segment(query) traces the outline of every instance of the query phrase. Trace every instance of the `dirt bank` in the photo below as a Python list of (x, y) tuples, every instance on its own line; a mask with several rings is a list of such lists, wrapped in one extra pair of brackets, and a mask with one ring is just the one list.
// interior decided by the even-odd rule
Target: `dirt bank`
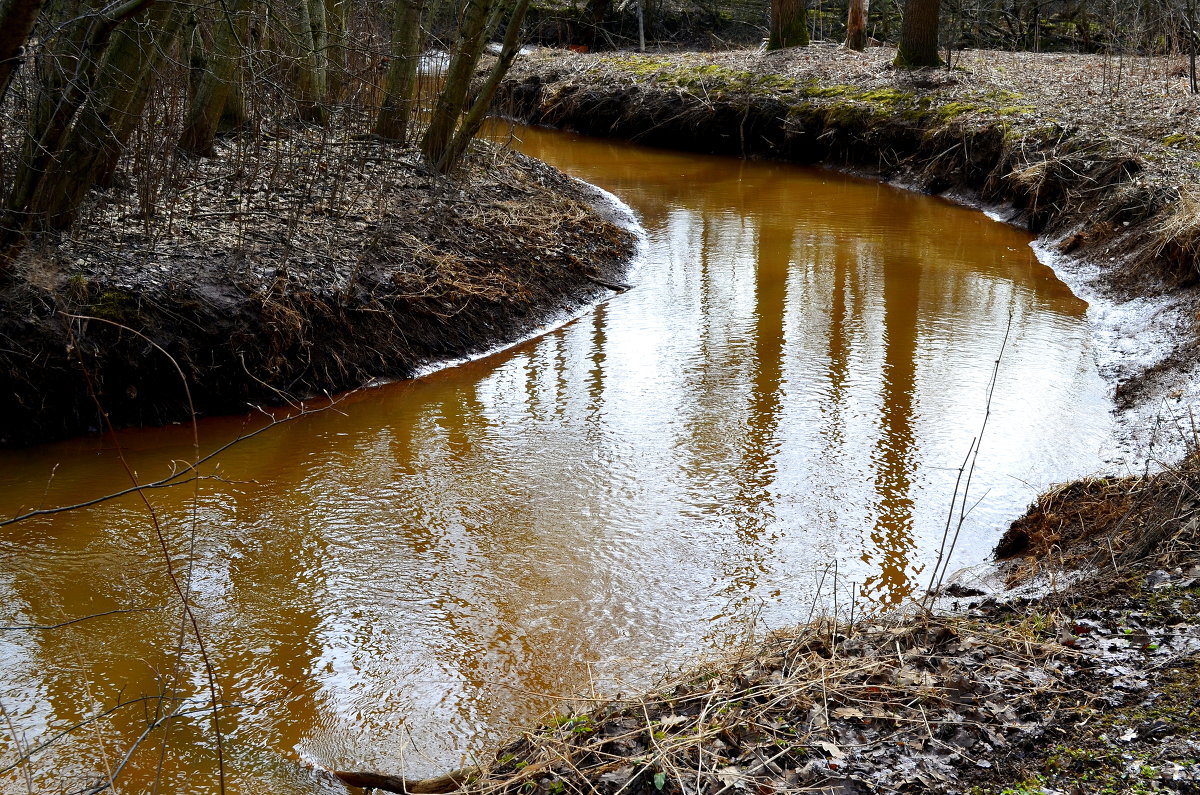
[(139, 212), (138, 184), (131, 179), (92, 199), (80, 236), (43, 245), (20, 262), (24, 278), (0, 294), (0, 443), (23, 444), (105, 428), (104, 414), (116, 427), (187, 420), (193, 407), (200, 415), (246, 411), (247, 407), (358, 387), (378, 378), (405, 378), (433, 362), (467, 356), (520, 338), (557, 316), (612, 292), (633, 252), (634, 237), (616, 221), (606, 198), (541, 163), (481, 142), (460, 176), (447, 178), (426, 171), (416, 152), (365, 140), (332, 142), (299, 128), (254, 140), (226, 141), (217, 158), (180, 162), (166, 210), (148, 218)]
[[(752, 51), (658, 55), (587, 55), (540, 50), (520, 59), (501, 89), (500, 108), (523, 121), (675, 148), (834, 165), (999, 209), (1002, 216), (1041, 237), (1072, 287), (1093, 303), (1116, 309), (1107, 315), (1110, 354), (1101, 362), (1115, 389), (1117, 403), (1140, 429), (1171, 425), (1200, 394), (1196, 355), (1200, 205), (1200, 98), (1187, 94), (1184, 64), (1163, 59), (1111, 60), (1096, 56), (971, 52), (956, 56), (954, 70), (908, 72), (891, 68), (892, 51), (876, 47), (862, 54), (822, 45), (771, 53)], [(1162, 449), (1161, 439), (1143, 440), (1143, 449)]]

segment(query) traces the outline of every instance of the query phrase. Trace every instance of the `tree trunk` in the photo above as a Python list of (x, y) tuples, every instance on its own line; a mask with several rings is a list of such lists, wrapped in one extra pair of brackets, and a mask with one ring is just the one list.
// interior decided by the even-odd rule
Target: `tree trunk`
[(421, 142), (421, 149), (426, 160), (436, 168), (442, 168), (453, 140), (453, 136), (466, 103), (472, 75), (483, 51), (489, 26), (488, 22), (493, 10), (490, 0), (469, 0), (460, 26), (458, 40), (453, 52), (443, 87), (437, 98), (430, 121)]
[(176, 3), (160, 3), (149, 10), (144, 19), (127, 21), (117, 30), (103, 60), (92, 89), (52, 166), (44, 173), (28, 204), (29, 227), (35, 231), (62, 231), (72, 224), (88, 191), (99, 182), (108, 182), (142, 114), (159, 66), (172, 46), (182, 14)]
[(298, 117), (303, 121), (324, 126), (328, 122), (327, 91), (327, 31), (324, 0), (296, 0), (297, 22), (295, 36), (299, 49), (296, 67), (296, 96)]
[(220, 13), (214, 24), (212, 51), (204, 71), (196, 82), (178, 146), (183, 153), (200, 156), (210, 156), (213, 152), (215, 137), (234, 83), (238, 78), (238, 68), (241, 54), (247, 42), (248, 24), (248, 0), (236, 0), (228, 5), (228, 14)]
[(105, 12), (79, 15), (53, 38), (51, 47), (42, 59), (39, 68), (41, 83), (39, 96), (30, 112), (22, 153), (0, 224), (0, 281), (10, 279), (12, 262), (24, 247), (31, 226), (30, 203), (56, 159), (80, 109), (88, 98), (104, 53), (117, 27), (152, 5), (155, 0), (129, 0)]
[(1189, 85), (1191, 93), (1195, 94), (1200, 93), (1200, 87), (1197, 76), (1197, 50), (1200, 39), (1197, 34), (1195, 6), (1195, 0), (1187, 0), (1186, 9), (1186, 27), (1188, 36), (1189, 70)]
[(771, 0), (770, 32), (767, 49), (774, 50), (788, 47), (805, 46), (809, 44), (809, 36), (807, 20), (807, 0)]
[(849, 5), (847, 21), (847, 29), (846, 48), (857, 51), (863, 51), (866, 46), (866, 38), (867, 16), (869, 12), (869, 0), (849, 0)]
[(941, 62), (938, 51), (938, 37), (940, 0), (907, 0), (902, 23), (901, 36), (895, 65), (904, 68), (917, 68), (939, 66)]
[(0, 103), (4, 99), (13, 74), (22, 61), (21, 52), (26, 43), (45, 0), (1, 0), (0, 5)]
[(445, 156), (446, 165), (438, 164), (438, 169), (444, 172), (454, 167), (464, 154), (471, 140), (476, 136), (486, 117), (499, 85), (507, 73), (521, 46), (521, 28), (530, 0), (518, 0), (508, 24), (501, 52), (486, 81), (458, 129)]
[(246, 128), (249, 122), (249, 117), (247, 112), (241, 74), (235, 74), (234, 78), (230, 81), (223, 109), (217, 125), (217, 133), (225, 133)]
[(384, 85), (384, 97), (376, 118), (375, 133), (385, 139), (406, 142), (408, 137), (408, 129), (415, 103), (417, 75), (422, 43), (421, 21), (424, 8), (422, 0), (394, 0), (392, 35), (392, 52)]
[(337, 102), (341, 96), (348, 72), (349, 45), (347, 23), (350, 0), (323, 0), (326, 25), (326, 77), (327, 97)]
[(578, 37), (579, 43), (587, 45), (592, 51), (605, 45), (604, 24), (611, 10), (612, 0), (586, 0), (580, 19), (583, 28)]

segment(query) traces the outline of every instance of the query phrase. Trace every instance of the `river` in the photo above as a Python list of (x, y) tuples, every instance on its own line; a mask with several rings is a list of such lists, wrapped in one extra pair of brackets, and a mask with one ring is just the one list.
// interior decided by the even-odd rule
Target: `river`
[[(961, 466), (982, 428), (994, 373), (994, 388), (951, 570), (982, 562), (1006, 525), (1045, 486), (1100, 470), (1112, 445), (1111, 405), (1094, 365), (1085, 307), (1031, 251), (1028, 236), (967, 207), (823, 170), (676, 153), (523, 128), (515, 145), (617, 195), (634, 210), (647, 234), (646, 254), (629, 280), (636, 286), (553, 332), (478, 361), (351, 395), (330, 409), (271, 429), (224, 452), (197, 482), (148, 494), (155, 518), (136, 496), (0, 528), (0, 768), (32, 749), (34, 760), (0, 775), (4, 793), (75, 789), (117, 765), (153, 717), (158, 693), (190, 711), (206, 697), (207, 671), (180, 614), (161, 548), (193, 592), (194, 613), (221, 696), (227, 788), (230, 793), (340, 792), (314, 765), (430, 776), (452, 767), (575, 694), (634, 688), (686, 660), (826, 610), (869, 612), (897, 605), (928, 584)], [(86, 438), (0, 454), (0, 514), (74, 503), (129, 485), (112, 441)], [(122, 771), (123, 791), (197, 792), (215, 791), (215, 752), (205, 715), (188, 713), (140, 744)], [(122, 432), (118, 444), (129, 467), (147, 481), (193, 455), (189, 427)], [(265, 422), (256, 414), (200, 422), (201, 448), (208, 451)], [(55, 629), (21, 629), (85, 617), (95, 617)]]

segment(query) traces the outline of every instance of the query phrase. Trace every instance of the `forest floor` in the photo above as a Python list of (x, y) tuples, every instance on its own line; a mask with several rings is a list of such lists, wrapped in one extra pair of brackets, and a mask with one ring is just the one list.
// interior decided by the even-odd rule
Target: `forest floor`
[(175, 161), (172, 173), (136, 179), (131, 168), (108, 191), (92, 196), (76, 234), (29, 251), (19, 265), (25, 277), (0, 293), (0, 443), (21, 444), (128, 425), (158, 425), (207, 414), (232, 413), (362, 386), (378, 379), (409, 377), (432, 363), (464, 358), (525, 337), (553, 320), (614, 292), (635, 250), (635, 237), (611, 200), (537, 160), (480, 141), (462, 170), (449, 178), (428, 171), (416, 150), (370, 140), (334, 139), (328, 130), (296, 126), (223, 141), (215, 158)]
[[(997, 551), (1006, 560), (982, 580), (997, 584), (989, 591), (963, 579), (905, 610), (855, 621), (843, 614), (784, 631), (670, 677), (646, 692), (599, 703), (583, 700), (503, 748), (482, 768), (431, 782), (398, 782), (412, 792), (441, 791), (469, 780), (469, 792), (550, 795), (724, 795), (728, 793), (1131, 793), (1200, 791), (1200, 459), (1194, 454), (1150, 465), (1141, 476), (1099, 477), (1064, 485), (1042, 496), (1007, 532)], [(1008, 53), (956, 53), (952, 69), (904, 73), (890, 67), (893, 51), (881, 48), (860, 53), (819, 45), (776, 53), (572, 54), (540, 49), (519, 61), (501, 91), (505, 112), (520, 120), (671, 147), (833, 165), (988, 206), (1032, 231), (1089, 292), (1113, 308), (1137, 307), (1111, 329), (1118, 355), (1106, 364), (1119, 407), (1138, 421), (1189, 429), (1199, 382), (1200, 98), (1188, 94), (1183, 61)], [(1196, 449), (1194, 429), (1177, 446)]]

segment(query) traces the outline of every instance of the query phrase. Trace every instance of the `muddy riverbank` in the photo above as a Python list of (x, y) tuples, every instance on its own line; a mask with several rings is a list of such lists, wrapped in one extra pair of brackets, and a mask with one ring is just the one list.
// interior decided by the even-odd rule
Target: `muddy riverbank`
[(954, 70), (911, 72), (891, 68), (892, 51), (875, 47), (862, 54), (824, 45), (770, 53), (755, 51), (658, 55), (565, 53), (542, 49), (520, 60), (501, 88), (500, 108), (519, 120), (667, 147), (831, 165), (991, 208), (1001, 217), (1034, 233), (1072, 288), (1106, 311), (1093, 313), (1106, 334), (1117, 338), (1101, 364), (1143, 453), (1181, 447), (1175, 424), (1197, 396), (1197, 257), (1200, 235), (1194, 185), (1200, 170), (1200, 99), (1187, 93), (1183, 64), (1160, 58), (1115, 62), (1096, 56), (971, 52), (956, 55)]
[[(34, 250), (19, 264), (23, 277), (0, 293), (0, 378), (0, 444), (25, 444), (114, 427), (175, 423), (197, 415), (234, 413), (412, 375), (434, 362), (460, 359), (524, 337), (553, 319), (609, 294), (618, 286), (636, 245), (628, 223), (611, 199), (534, 160), (481, 143), (461, 174), (447, 178), (427, 171), (414, 151), (370, 141), (330, 142), (302, 128), (251, 141), (227, 140), (216, 158), (182, 162), (165, 209), (148, 218), (138, 213), (137, 182), (125, 182), (93, 198), (86, 213), (85, 234)], [(293, 175), (282, 190), (279, 173)]]

